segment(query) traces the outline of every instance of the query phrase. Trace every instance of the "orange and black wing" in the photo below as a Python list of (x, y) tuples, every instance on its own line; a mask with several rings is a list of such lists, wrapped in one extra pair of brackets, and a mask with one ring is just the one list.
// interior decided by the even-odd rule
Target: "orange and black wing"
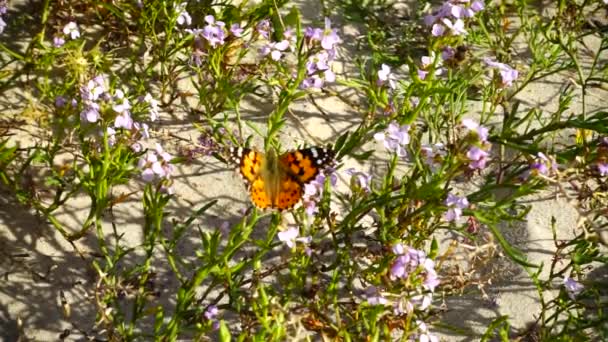
[(330, 165), (333, 161), (334, 154), (332, 150), (328, 148), (313, 147), (283, 153), (279, 158), (282, 167), (300, 183), (303, 185), (315, 179), (319, 172)]
[(245, 180), (249, 187), (259, 177), (263, 163), (263, 154), (252, 149), (240, 147), (230, 147), (229, 161), (238, 166), (237, 167), (238, 171)]

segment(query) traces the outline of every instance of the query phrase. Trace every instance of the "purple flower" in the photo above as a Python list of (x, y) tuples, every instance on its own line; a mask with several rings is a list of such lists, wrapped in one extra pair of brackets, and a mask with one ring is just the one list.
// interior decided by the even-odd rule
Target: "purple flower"
[(462, 215), (462, 209), (468, 208), (469, 203), (466, 197), (460, 197), (453, 194), (449, 193), (445, 201), (445, 205), (449, 208), (448, 209), (445, 215), (445, 220), (448, 222), (452, 222), (460, 219)]
[(326, 50), (332, 50), (334, 47), (334, 45), (339, 44), (341, 41), (340, 37), (337, 34), (337, 30), (331, 28), (331, 23), (330, 19), (326, 17), (325, 20), (325, 30), (323, 31), (323, 35), (321, 41), (321, 46)]
[(208, 320), (214, 320), (217, 316), (219, 312), (218, 308), (214, 305), (210, 305), (206, 310), (204, 313), (204, 317)]
[(267, 39), (269, 39), (272, 28), (271, 27), (269, 19), (265, 19), (261, 21), (256, 25), (256, 31), (262, 36)]
[(432, 301), (432, 295), (433, 294), (429, 293), (425, 295), (417, 295), (411, 298), (411, 305), (417, 305), (419, 310), (426, 310), (431, 305)]
[(187, 3), (188, 2), (184, 2), (176, 6), (176, 12), (178, 13), (177, 22), (180, 25), (190, 26), (192, 22), (192, 19), (186, 9)]
[(489, 153), (485, 151), (476, 146), (472, 146), (468, 151), (466, 155), (470, 162), (468, 167), (474, 170), (477, 169), (485, 169)]
[(389, 66), (385, 64), (382, 64), (381, 69), (377, 72), (378, 78), (378, 82), (380, 85), (385, 84), (383, 83), (388, 82), (390, 88), (394, 90), (395, 88), (396, 90), (396, 77), (391, 72), (391, 70)]
[(129, 112), (124, 112), (115, 117), (114, 127), (117, 128), (124, 128), (130, 130), (133, 128), (133, 120), (130, 115)]
[(435, 173), (441, 166), (445, 156), (447, 156), (447, 152), (444, 144), (439, 143), (432, 145), (422, 145), (420, 151), (421, 155), (424, 157), (424, 163)]
[(311, 41), (321, 41), (323, 36), (323, 29), (310, 27), (306, 27), (305, 29), (304, 36)]
[(443, 61), (446, 61), (451, 59), (455, 56), (456, 50), (449, 46), (445, 46), (441, 53), (441, 57)]
[(114, 96), (114, 100), (115, 102), (112, 108), (115, 112), (119, 113), (128, 112), (131, 108), (130, 102), (129, 102), (128, 98), (125, 97), (125, 93), (122, 90), (118, 89), (115, 92)]
[(133, 122), (133, 127), (135, 130), (135, 131), (139, 133), (143, 139), (149, 139), (150, 137), (149, 130), (149, 126), (145, 123)]
[(563, 281), (564, 285), (565, 288), (569, 297), (573, 300), (584, 290), (584, 286), (568, 276), (566, 276)]
[(400, 158), (407, 155), (405, 148), (406, 145), (409, 144), (410, 139), (409, 134), (409, 130), (410, 126), (408, 125), (399, 126), (396, 122), (391, 122), (385, 132), (375, 134), (374, 137), (377, 141), (383, 142), (386, 149), (391, 152), (395, 152)]
[(207, 40), (212, 48), (214, 48), (219, 45), (223, 45), (225, 38), (225, 33), (224, 29), (225, 23), (221, 21), (215, 21), (215, 18), (211, 15), (207, 15), (204, 19), (207, 24), (203, 29), (201, 36)]
[(83, 100), (87, 103), (96, 101), (102, 97), (106, 93), (108, 88), (108, 83), (106, 75), (99, 75), (88, 81), (85, 85), (80, 87), (80, 93)]
[(394, 245), (393, 244), (392, 250), (395, 255), (401, 255), (405, 254), (405, 248), (402, 243), (398, 243)]
[(305, 184), (303, 197), (302, 198), (303, 206), (308, 216), (311, 217), (318, 212), (317, 203), (322, 197), (324, 189), (325, 183), (325, 179), (329, 176), (329, 182), (331, 186), (335, 186), (337, 181), (337, 177), (333, 171), (334, 170), (325, 170), (328, 172), (328, 176), (322, 173), (319, 174), (314, 180), (309, 183)]
[[(116, 132), (113, 128), (109, 127), (107, 128), (108, 142), (109, 146), (113, 146), (115, 144), (116, 140)], [(102, 136), (104, 135), (102, 134), (101, 134)]]
[(608, 163), (604, 162), (598, 162), (597, 164), (597, 168), (601, 176), (603, 177), (608, 175)]
[(55, 36), (53, 39), (53, 46), (58, 48), (59, 47), (63, 46), (65, 43), (65, 39), (63, 37)]
[(239, 23), (233, 23), (230, 28), (230, 32), (236, 37), (241, 37), (244, 30), (241, 28)]
[(65, 97), (61, 96), (57, 96), (55, 99), (55, 105), (57, 108), (61, 108), (65, 106), (67, 103), (67, 99)]
[(370, 188), (372, 176), (361, 171), (357, 171), (355, 168), (350, 168), (345, 171), (345, 173), (351, 176), (351, 180), (350, 185), (351, 185), (351, 189), (356, 190), (361, 190), (365, 192), (370, 192), (371, 190)]
[[(428, 69), (432, 68), (435, 62), (436, 58), (435, 52), (431, 52), (430, 56), (422, 56), (421, 59), (421, 68), (423, 69), (418, 69), (417, 71), (418, 75), (421, 80), (424, 80), (428, 74)], [(441, 60), (439, 60), (436, 66), (436, 69), (434, 73), (437, 77), (438, 76), (444, 73), (444, 69), (439, 66), (443, 65)]]
[(320, 42), (322, 48), (328, 51), (332, 51), (332, 55), (335, 51), (334, 49), (337, 44), (341, 43), (341, 40), (337, 33), (337, 30), (331, 28), (331, 22), (329, 18), (325, 18), (325, 27), (324, 29), (308, 27), (305, 30), (305, 37), (311, 42)]
[(444, 18), (443, 20), (442, 18), (442, 23), (449, 29), (451, 34), (455, 36), (461, 35), (465, 35), (468, 33), (465, 29), (464, 21), (460, 19), (457, 19), (453, 22), (446, 18)]
[(484, 9), (484, 3), (481, 1), (474, 1), (471, 5), (470, 7), (473, 12), (478, 12)]
[(63, 33), (68, 36), (72, 39), (76, 39), (80, 37), (80, 33), (78, 27), (78, 25), (74, 22), (70, 22), (64, 26), (63, 29)]
[(551, 158), (548, 157), (540, 151), (534, 161), (530, 163), (530, 168), (522, 176), (523, 179), (527, 179), (530, 175), (534, 176), (541, 175), (548, 176), (552, 173), (554, 173), (557, 171), (558, 167), (557, 163)]
[(475, 134), (481, 143), (483, 143), (487, 142), (489, 130), (485, 127), (470, 119), (466, 118), (462, 120), (461, 124), (471, 132)]
[(3, 32), (7, 25), (5, 21), (4, 21), (1, 16), (0, 19), (0, 34), (3, 33)]
[(515, 81), (518, 77), (518, 71), (505, 64), (491, 60), (490, 58), (484, 58), (484, 63), (489, 66), (498, 70), (501, 76), (501, 87), (507, 87), (511, 86), (513, 81)]
[(80, 114), (81, 122), (85, 122), (94, 123), (98, 121), (100, 117), (99, 109), (99, 105), (95, 103), (91, 103), (91, 104), (84, 108), (81, 112)]

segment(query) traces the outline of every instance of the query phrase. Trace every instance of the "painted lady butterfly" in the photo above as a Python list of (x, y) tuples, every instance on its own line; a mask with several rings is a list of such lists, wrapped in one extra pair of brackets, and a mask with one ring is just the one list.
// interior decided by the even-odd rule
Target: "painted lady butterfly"
[(291, 151), (278, 155), (273, 148), (266, 154), (248, 148), (234, 147), (230, 149), (230, 161), (238, 165), (238, 170), (245, 180), (252, 202), (260, 209), (270, 208), (283, 210), (291, 208), (300, 201), (304, 192), (304, 185), (314, 180), (319, 173), (333, 162), (334, 152), (328, 148), (314, 147)]

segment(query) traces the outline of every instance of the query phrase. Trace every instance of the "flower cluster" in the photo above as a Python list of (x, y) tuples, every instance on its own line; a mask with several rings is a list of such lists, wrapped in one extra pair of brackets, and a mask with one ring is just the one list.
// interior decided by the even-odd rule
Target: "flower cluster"
[(445, 204), (448, 208), (447, 212), (446, 212), (444, 217), (447, 222), (451, 222), (459, 220), (462, 215), (462, 210), (469, 207), (469, 203), (466, 197), (460, 197), (453, 194), (449, 193), (446, 200), (445, 199)]
[[(387, 293), (383, 294), (377, 288), (372, 286), (367, 289), (367, 303), (370, 305), (392, 305), (394, 315), (412, 314), (415, 310), (424, 311), (431, 307), (433, 292), (440, 283), (439, 278), (435, 269), (435, 263), (432, 259), (428, 258), (425, 252), (399, 243), (393, 246), (392, 251), (395, 257), (389, 271), (389, 276), (391, 280), (396, 281), (400, 280), (407, 284), (413, 284), (417, 280), (421, 282), (422, 286), (426, 291), (425, 293), (418, 293), (412, 296), (402, 292), (392, 300), (386, 298), (393, 295)], [(423, 340), (422, 335), (426, 335), (427, 341), (436, 341), (438, 338), (430, 334), (423, 321), (416, 321), (420, 331), (420, 340)]]
[(485, 168), (489, 157), (489, 150), (491, 146), (487, 139), (489, 130), (485, 127), (470, 119), (462, 119), (462, 126), (468, 130), (468, 134), (473, 142), (473, 146), (469, 147), (466, 156), (469, 161), (469, 168), (473, 170), (481, 170)]
[(138, 163), (138, 167), (142, 170), (142, 179), (148, 183), (164, 180), (169, 180), (175, 169), (173, 165), (170, 163), (173, 158), (169, 153), (165, 152), (158, 142), (155, 149), (147, 152), (144, 156), (141, 157)]
[(455, 36), (467, 34), (464, 19), (472, 17), (478, 12), (484, 9), (484, 3), (481, 1), (457, 0), (448, 0), (436, 11), (425, 16), (424, 21), (425, 25), (430, 26), (432, 35), (437, 37), (447, 35), (451, 35)]
[(331, 186), (335, 186), (337, 181), (337, 176), (333, 172), (333, 170), (327, 170), (328, 175), (321, 173), (311, 182), (306, 184), (304, 188), (304, 193), (302, 199), (303, 205), (308, 216), (313, 217), (318, 211), (317, 203), (319, 202), (322, 197), (324, 190), (325, 181), (329, 176), (329, 182)]
[(305, 38), (310, 51), (315, 51), (315, 48), (320, 45), (321, 50), (315, 53), (311, 54), (306, 63), (306, 77), (300, 86), (305, 89), (310, 88), (322, 88), (326, 82), (335, 82), (335, 75), (331, 68), (331, 65), (335, 58), (337, 45), (341, 43), (341, 40), (337, 33), (337, 29), (332, 29), (330, 18), (325, 18), (325, 29), (308, 27), (305, 30)]
[(433, 260), (427, 257), (425, 252), (398, 243), (392, 247), (393, 253), (397, 256), (390, 269), (390, 277), (392, 280), (399, 279), (407, 279), (412, 274), (416, 274), (422, 267), (423, 285), (428, 291), (433, 292), (440, 283), (436, 272), (434, 268), (435, 264)]
[(391, 122), (385, 132), (377, 133), (374, 136), (376, 141), (383, 142), (386, 149), (391, 152), (396, 153), (398, 157), (403, 157), (407, 155), (405, 148), (405, 146), (409, 144), (410, 140), (409, 132), (410, 126), (408, 125), (403, 125), (401, 126), (395, 122)]
[(5, 21), (3, 20), (2, 16), (6, 14), (8, 10), (8, 7), (7, 0), (0, 0), (0, 34), (3, 33), (4, 30), (7, 25)]
[(484, 63), (490, 67), (498, 70), (501, 77), (500, 87), (505, 88), (511, 86), (513, 81), (515, 81), (518, 77), (518, 71), (503, 63), (498, 62), (494, 61), (489, 58), (484, 58)]
[[(186, 29), (183, 31), (194, 36), (193, 52), (191, 59), (196, 66), (201, 66), (202, 62), (201, 57), (209, 50), (211, 50), (223, 45), (228, 37), (228, 32), (226, 28), (226, 24), (222, 21), (216, 20), (213, 15), (208, 15), (203, 18), (207, 25), (201, 29), (200, 28)], [(241, 37), (243, 30), (238, 23), (231, 25), (229, 32), (235, 37)], [(185, 8), (177, 19), (179, 24), (179, 18), (184, 18), (183, 20), (184, 24), (190, 25), (191, 21), (188, 20), (189, 16), (186, 16)]]
[[(99, 135), (107, 134), (109, 146), (114, 146), (118, 138), (118, 132), (125, 132), (124, 138), (134, 152), (139, 152), (143, 149), (140, 139), (147, 139), (150, 137), (148, 124), (136, 121), (132, 118), (132, 104), (127, 95), (126, 89), (117, 89), (112, 92), (109, 87), (109, 82), (106, 75), (98, 75), (83, 84), (80, 88), (80, 121), (82, 126), (97, 127), (105, 127), (105, 131), (99, 132)], [(145, 103), (149, 109), (150, 116), (150, 120), (153, 121), (158, 117), (158, 102), (152, 98), (151, 94), (146, 94), (145, 97), (140, 98), (140, 103)], [(62, 108), (68, 103), (68, 99), (62, 96), (58, 96), (55, 100), (55, 107)], [(72, 108), (78, 108), (78, 102), (75, 98), (70, 101)]]

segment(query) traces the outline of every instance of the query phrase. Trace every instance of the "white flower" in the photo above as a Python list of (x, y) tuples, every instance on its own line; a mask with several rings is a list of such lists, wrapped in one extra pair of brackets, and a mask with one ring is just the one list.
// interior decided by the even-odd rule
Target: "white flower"
[(78, 26), (75, 22), (69, 22), (69, 23), (65, 25), (63, 29), (63, 33), (68, 36), (72, 39), (76, 39), (80, 37), (80, 34)]

